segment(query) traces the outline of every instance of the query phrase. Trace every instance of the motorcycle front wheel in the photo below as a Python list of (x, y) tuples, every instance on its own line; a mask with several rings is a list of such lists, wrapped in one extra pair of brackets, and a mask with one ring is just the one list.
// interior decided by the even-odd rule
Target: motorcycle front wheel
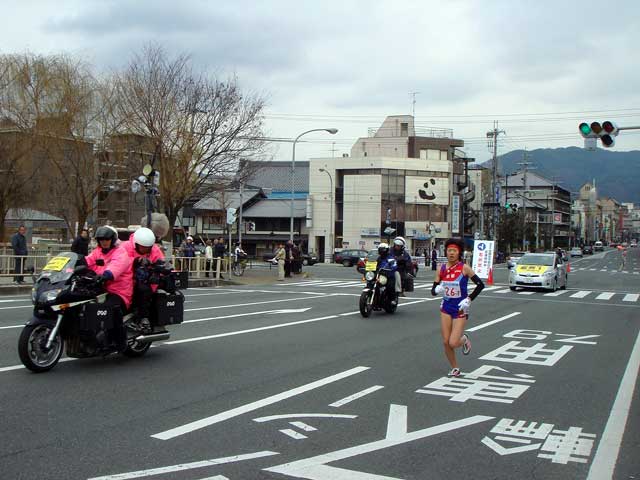
[(29, 325), (24, 327), (19, 338), (18, 345), (18, 351), (20, 359), (25, 367), (34, 372), (39, 373), (47, 371), (53, 368), (58, 362), (63, 352), (64, 342), (58, 332), (50, 348), (46, 349), (46, 344), (52, 328), (45, 325)]
[(359, 309), (362, 316), (366, 318), (370, 316), (372, 311), (372, 306), (369, 301), (369, 299), (373, 292), (362, 292), (359, 301)]

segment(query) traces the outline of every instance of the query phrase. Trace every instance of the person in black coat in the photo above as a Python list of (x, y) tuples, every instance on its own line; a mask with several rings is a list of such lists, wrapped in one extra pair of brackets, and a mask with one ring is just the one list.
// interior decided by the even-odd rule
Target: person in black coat
[(14, 283), (20, 284), (24, 283), (24, 276), (18, 274), (24, 273), (25, 258), (28, 254), (26, 236), (25, 238), (26, 228), (24, 225), (20, 225), (17, 232), (11, 237), (11, 244), (15, 258), (15, 273), (17, 274), (14, 278)]
[(74, 240), (71, 246), (71, 251), (77, 254), (87, 256), (89, 252), (89, 235), (87, 229), (82, 229), (79, 236)]

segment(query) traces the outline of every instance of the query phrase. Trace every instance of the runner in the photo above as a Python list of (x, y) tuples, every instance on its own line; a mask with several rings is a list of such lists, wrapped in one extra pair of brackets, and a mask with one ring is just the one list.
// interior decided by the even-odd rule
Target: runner
[[(448, 375), (458, 377), (460, 373), (455, 354), (455, 348), (462, 346), (463, 355), (468, 355), (471, 350), (471, 344), (468, 334), (464, 333), (465, 326), (471, 301), (476, 298), (484, 287), (483, 282), (468, 265), (463, 263), (464, 242), (457, 238), (451, 238), (445, 242), (445, 251), (448, 261), (437, 271), (431, 291), (433, 296), (443, 293), (443, 299), (440, 306), (441, 318), (441, 330), (444, 346), (445, 354), (452, 368)], [(467, 285), (469, 277), (476, 285), (475, 290), (468, 297), (467, 292)]]

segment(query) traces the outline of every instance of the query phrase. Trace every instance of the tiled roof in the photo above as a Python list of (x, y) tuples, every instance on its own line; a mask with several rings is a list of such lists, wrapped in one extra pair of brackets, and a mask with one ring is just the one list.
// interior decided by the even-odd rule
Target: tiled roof
[[(291, 161), (272, 161), (270, 162), (252, 162), (253, 165), (259, 165), (258, 170), (246, 180), (247, 184), (266, 189), (271, 189), (275, 192), (291, 192)], [(297, 192), (309, 192), (309, 161), (295, 161), (294, 190)]]
[(48, 214), (48, 213), (31, 209), (9, 209), (5, 218), (6, 221), (14, 220), (23, 221), (64, 221), (64, 219)]
[[(291, 200), (279, 199), (264, 199), (243, 211), (243, 218), (290, 218)], [(294, 218), (306, 218), (306, 199), (294, 199)]]

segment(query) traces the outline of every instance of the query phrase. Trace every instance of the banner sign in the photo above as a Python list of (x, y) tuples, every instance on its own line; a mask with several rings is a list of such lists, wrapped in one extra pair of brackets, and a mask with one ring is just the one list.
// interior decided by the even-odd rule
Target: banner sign
[(458, 234), (460, 230), (459, 228), (460, 220), (460, 195), (455, 193), (452, 197), (452, 221), (451, 230), (453, 234)]
[(485, 279), (489, 278), (489, 273), (493, 266), (494, 250), (494, 241), (484, 240), (475, 240), (474, 245), (472, 269), (480, 278)]

